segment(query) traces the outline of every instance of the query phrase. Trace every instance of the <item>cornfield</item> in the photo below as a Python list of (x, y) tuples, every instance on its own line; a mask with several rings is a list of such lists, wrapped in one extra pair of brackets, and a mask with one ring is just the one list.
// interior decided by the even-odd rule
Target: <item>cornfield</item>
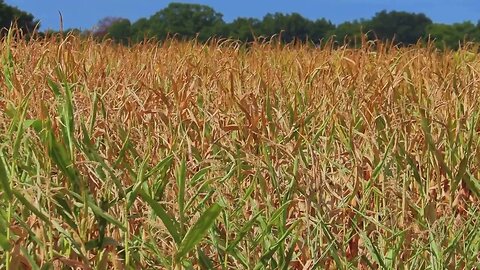
[(365, 42), (357, 49), (326, 44), (320, 48), (302, 44), (279, 44), (273, 40), (245, 45), (229, 40), (211, 41), (207, 44), (183, 41), (147, 42), (129, 47), (74, 36), (22, 39), (12, 31), (1, 42), (0, 120), (0, 269), (476, 269), (480, 267), (480, 147), (480, 59), (475, 46), (466, 46), (457, 51), (438, 51), (429, 44), (401, 48), (379, 42)]

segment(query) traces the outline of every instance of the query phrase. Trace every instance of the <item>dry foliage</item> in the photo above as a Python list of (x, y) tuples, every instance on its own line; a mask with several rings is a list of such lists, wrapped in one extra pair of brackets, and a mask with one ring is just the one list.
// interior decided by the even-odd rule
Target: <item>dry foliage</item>
[(473, 47), (440, 53), (431, 47), (398, 48), (375, 42), (365, 42), (360, 49), (336, 48), (328, 44), (322, 49), (303, 45), (280, 46), (274, 42), (256, 43), (244, 46), (231, 41), (212, 41), (208, 45), (171, 41), (126, 47), (68, 36), (64, 39), (15, 40), (11, 35), (2, 42), (2, 69), (0, 103), (1, 153), (0, 188), (0, 267), (14, 269), (66, 268), (89, 269), (205, 268), (224, 269), (344, 269), (348, 268), (455, 269), (479, 267), (480, 235), (478, 213), (480, 189), (479, 109), (480, 59)]

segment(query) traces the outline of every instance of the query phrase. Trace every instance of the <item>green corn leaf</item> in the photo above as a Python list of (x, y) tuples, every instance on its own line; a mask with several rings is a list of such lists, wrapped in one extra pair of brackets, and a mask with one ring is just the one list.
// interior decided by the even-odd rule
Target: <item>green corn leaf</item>
[(177, 172), (177, 176), (178, 196), (178, 203), (180, 219), (181, 231), (183, 235), (185, 224), (185, 201), (186, 169), (186, 163), (185, 159), (183, 159)]
[(473, 175), (469, 172), (467, 172), (468, 176), (463, 177), (463, 179), (465, 182), (469, 190), (473, 193), (474, 193), (477, 198), (480, 198), (480, 181), (477, 180), (479, 179), (476, 179), (474, 175)]
[(119, 221), (107, 213), (103, 211), (100, 207), (95, 204), (90, 197), (87, 197), (86, 202), (84, 201), (83, 200), (81, 196), (76, 193), (72, 191), (69, 191), (69, 194), (76, 198), (79, 201), (84, 203), (92, 210), (94, 214), (104, 219), (109, 222), (109, 223), (114, 225), (121, 229), (121, 230), (126, 231), (126, 227)]
[(283, 244), (284, 240), (289, 236), (296, 227), (300, 221), (301, 220), (298, 220), (294, 222), (280, 238), (261, 256), (260, 262), (256, 265), (255, 269), (259, 269), (262, 268), (262, 264), (264, 266), (268, 266), (268, 262), (273, 258), (273, 256), (276, 252)]
[(197, 182), (202, 180), (204, 178), (205, 174), (209, 172), (211, 168), (210, 167), (206, 167), (201, 169), (191, 178), (189, 185), (192, 186), (194, 186)]
[(11, 249), (11, 245), (6, 236), (7, 235), (4, 235), (0, 233), (0, 250), (9, 250)]
[(444, 269), (443, 264), (443, 254), (440, 248), (434, 238), (432, 231), (429, 231), (430, 249), (431, 253), (431, 263), (432, 269)]
[(223, 208), (217, 203), (215, 203), (202, 214), (198, 220), (188, 231), (182, 241), (175, 256), (175, 259), (178, 263), (187, 254), (203, 239), (207, 232), (211, 227), (214, 223), (216, 219), (221, 212)]
[(235, 239), (231, 242), (230, 243), (227, 248), (226, 251), (228, 253), (232, 252), (233, 250), (236, 246), (246, 235), (251, 229), (251, 228), (255, 223), (259, 215), (263, 213), (262, 212), (258, 212), (256, 215), (247, 222), (244, 225), (240, 230), (237, 235)]
[(2, 189), (5, 193), (7, 197), (8, 200), (11, 200), (13, 196), (12, 195), (12, 191), (10, 185), (10, 177), (8, 176), (8, 172), (4, 159), (3, 153), (1, 151), (0, 154), (0, 184)]
[(372, 180), (375, 180), (380, 174), (381, 170), (383, 167), (388, 156), (389, 156), (388, 154), (392, 148), (395, 137), (396, 136), (392, 136), (386, 149), (383, 156), (382, 160), (377, 165), (374, 169), (372, 173)]
[(62, 96), (60, 89), (60, 88), (57, 83), (55, 83), (52, 79), (48, 78), (47, 77), (47, 82), (50, 88), (57, 98)]
[(119, 197), (122, 198), (125, 196), (124, 186), (115, 174), (114, 170), (108, 165), (106, 163), (104, 159), (98, 152), (98, 151), (92, 143), (85, 126), (83, 123), (80, 124), (83, 136), (83, 139), (79, 147), (91, 161), (94, 161), (100, 164), (99, 170), (104, 169), (108, 172), (109, 177), (113, 182), (119, 191)]
[(130, 209), (137, 196), (138, 192), (140, 189), (142, 185), (147, 179), (145, 176), (146, 166), (147, 168), (147, 163), (149, 159), (148, 155), (141, 164), (138, 169), (137, 174), (137, 180), (132, 189), (127, 195), (127, 209)]
[(153, 211), (162, 221), (168, 231), (175, 242), (175, 243), (180, 244), (181, 239), (180, 235), (179, 230), (180, 225), (176, 222), (174, 218), (169, 215), (160, 204), (151, 198), (144, 189), (140, 189), (139, 193), (143, 200), (146, 201)]
[(152, 169), (145, 174), (145, 178), (148, 178), (159, 172), (161, 172), (165, 170), (167, 167), (167, 169), (171, 166), (173, 159), (173, 155), (169, 155), (152, 168)]
[(381, 254), (377, 247), (373, 244), (371, 240), (365, 233), (366, 232), (361, 231), (357, 228), (359, 234), (371, 256), (382, 268), (383, 269), (388, 269), (387, 265), (386, 265), (384, 256)]
[(16, 190), (12, 190), (13, 193), (16, 198), (30, 211), (47, 224), (51, 224), (51, 222), (47, 215), (40, 210), (35, 207), (25, 196), (18, 191)]
[(214, 269), (215, 267), (213, 263), (200, 248), (197, 248), (198, 259), (199, 263), (202, 267), (202, 269)]

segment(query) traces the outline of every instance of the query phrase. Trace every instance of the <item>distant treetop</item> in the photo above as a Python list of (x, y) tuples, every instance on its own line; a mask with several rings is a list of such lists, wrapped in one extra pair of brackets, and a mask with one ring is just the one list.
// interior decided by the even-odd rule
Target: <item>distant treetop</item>
[(8, 29), (14, 21), (17, 25), (17, 26), (25, 32), (28, 33), (32, 31), (36, 26), (40, 26), (38, 20), (35, 20), (33, 15), (29, 13), (22, 11), (15, 7), (5, 4), (3, 0), (0, 0), (0, 28), (4, 28)]
[[(268, 38), (275, 35), (286, 43), (297, 41), (317, 43), (332, 38), (340, 44), (346, 42), (353, 46), (356, 40), (362, 35), (370, 39), (389, 40), (401, 45), (415, 44), (419, 41), (434, 40), (436, 45), (440, 48), (457, 48), (461, 44), (467, 42), (480, 42), (480, 21), (476, 24), (469, 22), (450, 24), (441, 24), (435, 23), (423, 13), (412, 13), (400, 11), (381, 11), (377, 13), (370, 19), (354, 20), (335, 25), (325, 18), (311, 20), (297, 13), (286, 14), (282, 13), (266, 14), (262, 19), (240, 17), (227, 24), (223, 19), (223, 15), (207, 5), (179, 3), (170, 3), (167, 7), (159, 11), (148, 18), (142, 18), (134, 22), (124, 18), (114, 17), (106, 17), (100, 20), (94, 28), (83, 32), (77, 29), (69, 29), (75, 33), (80, 33), (86, 36), (92, 35), (100, 40), (110, 38), (119, 43), (126, 45), (149, 39), (163, 40), (168, 37), (174, 37), (182, 39), (196, 39), (200, 42), (204, 42), (213, 37), (220, 38), (229, 38), (249, 42), (261, 37)], [(29, 33), (39, 24), (33, 15), (6, 4), (0, 0), (0, 27), (8, 29), (14, 20), (23, 31)]]
[[(282, 13), (266, 14), (263, 19), (249, 18), (238, 18), (229, 23), (224, 22), (222, 14), (205, 5), (193, 4), (171, 3), (165, 8), (159, 11), (149, 18), (142, 18), (132, 23), (126, 19), (118, 19), (112, 23), (106, 32), (106, 36), (124, 44), (137, 42), (152, 38), (162, 40), (169, 36), (184, 39), (196, 39), (203, 42), (212, 37), (220, 37), (236, 39), (248, 42), (260, 37), (270, 37), (276, 34), (283, 42), (302, 41), (307, 41), (315, 43), (331, 38), (340, 43), (347, 42), (354, 45), (354, 40), (366, 33), (369, 39), (389, 40), (402, 45), (410, 45), (422, 40), (433, 39), (439, 47), (448, 48), (457, 48), (460, 41), (480, 41), (480, 25), (468, 22), (450, 25), (436, 24), (423, 13), (413, 13), (398, 11), (379, 11), (373, 18), (351, 21), (336, 25), (325, 19), (310, 20), (297, 13), (286, 14)], [(105, 25), (104, 20), (99, 21), (99, 25)]]

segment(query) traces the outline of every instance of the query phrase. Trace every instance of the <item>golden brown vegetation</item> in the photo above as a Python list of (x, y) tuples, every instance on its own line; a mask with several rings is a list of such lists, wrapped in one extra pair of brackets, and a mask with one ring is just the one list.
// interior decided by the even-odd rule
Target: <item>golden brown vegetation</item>
[(230, 41), (216, 42), (206, 45), (174, 41), (125, 47), (68, 36), (63, 40), (13, 41), (5, 38), (1, 48), (3, 72), (1, 83), (0, 242), (1, 268), (28, 269), (75, 267), (83, 269), (129, 268), (300, 269), (392, 268), (409, 269), (470, 269), (478, 266), (480, 248), (479, 211), (480, 180), (479, 117), (480, 58), (466, 48), (457, 52), (437, 52), (431, 47), (397, 48), (376, 43), (366, 43), (359, 49), (325, 47), (321, 49), (300, 45), (281, 46), (271, 43), (242, 46)]

